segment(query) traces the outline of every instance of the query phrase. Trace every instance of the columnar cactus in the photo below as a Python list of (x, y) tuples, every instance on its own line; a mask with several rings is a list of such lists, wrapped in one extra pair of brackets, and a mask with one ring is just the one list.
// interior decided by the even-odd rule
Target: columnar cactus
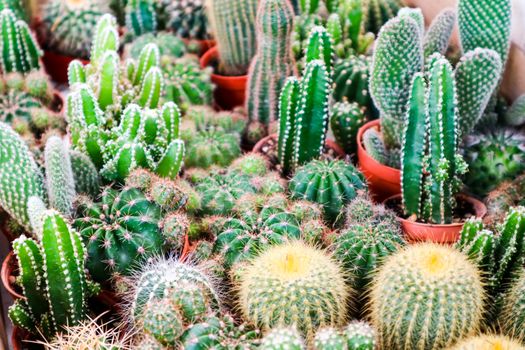
[(0, 32), (2, 40), (0, 47), (0, 66), (1, 70), (4, 74), (13, 72), (26, 73), (40, 68), (40, 64), (39, 60), (43, 53), (37, 43), (26, 22), (16, 18), (15, 14), (9, 9), (3, 9), (0, 13)]
[(357, 150), (357, 145), (356, 141), (358, 130), (367, 121), (360, 107), (357, 103), (339, 102), (332, 106), (330, 120), (330, 126), (337, 143), (342, 147), (347, 154), (355, 154)]
[(227, 75), (240, 75), (245, 74), (256, 50), (256, 42), (255, 26), (258, 0), (207, 0), (207, 14), (218, 47), (220, 59), (220, 70)]
[(469, 350), (473, 349), (480, 350), (495, 350), (499, 349), (514, 350), (519, 350), (523, 349), (523, 345), (518, 341), (508, 337), (501, 335), (482, 335), (476, 336), (469, 337), (463, 340), (455, 345), (451, 347), (447, 348), (447, 350)]
[(285, 175), (291, 173), (296, 167), (320, 156), (324, 147), (326, 133), (328, 126), (328, 106), (330, 78), (326, 65), (320, 60), (313, 60), (307, 64), (301, 83), (294, 76), (288, 79), (281, 93), (279, 110), (280, 118), (280, 123), (278, 145), (278, 156)]
[(480, 274), (476, 266), (469, 261), (466, 256), (452, 248), (428, 243), (411, 246), (388, 258), (378, 272), (374, 280), (371, 292), (371, 314), (372, 322), (378, 333), (379, 347), (387, 349), (430, 349), (445, 348), (479, 328), (483, 310), (484, 292)]
[(358, 190), (366, 189), (366, 184), (363, 175), (353, 166), (340, 160), (333, 161), (319, 160), (314, 160), (298, 169), (289, 184), (289, 188), (292, 198), (309, 200), (309, 201), (320, 204), (323, 208), (324, 218), (331, 222), (336, 222), (340, 217), (342, 220), (342, 210), (343, 206), (356, 197)]
[(88, 260), (86, 265), (94, 279), (101, 281), (108, 279), (112, 274), (129, 275), (137, 263), (162, 252), (163, 244), (163, 238), (161, 228), (162, 210), (157, 204), (149, 200), (143, 192), (135, 188), (123, 188), (121, 192), (107, 187), (102, 194), (100, 203), (94, 203), (87, 199), (79, 203), (78, 218), (74, 221), (74, 225), (79, 231), (87, 245)]
[(126, 28), (128, 29), (132, 36), (139, 36), (145, 34), (145, 33), (156, 32), (158, 28), (157, 8), (158, 4), (152, 0), (129, 0), (126, 5), (125, 10), (125, 16)]
[(47, 211), (43, 220), (43, 232), (41, 242), (22, 236), (13, 242), (13, 246), (18, 262), (20, 274), (19, 279), (25, 299), (17, 300), (9, 310), (9, 315), (14, 324), (35, 334), (41, 332), (46, 336), (52, 336), (64, 326), (74, 326), (83, 320), (86, 316), (87, 308), (86, 299), (89, 295), (91, 287), (85, 276), (84, 267), (85, 251), (80, 235), (69, 227), (64, 218), (54, 211)]
[(301, 335), (295, 328), (291, 327), (274, 328), (264, 336), (261, 341), (260, 350), (305, 350), (306, 346), (303, 339)]
[(69, 155), (71, 160), (71, 164), (75, 185), (75, 192), (78, 194), (83, 194), (95, 198), (99, 194), (100, 186), (100, 177), (95, 166), (89, 157), (83, 153), (75, 150), (70, 150)]
[(293, 26), (293, 9), (288, 1), (272, 0), (262, 0), (259, 6), (256, 26), (257, 44), (257, 50), (248, 73), (247, 100), (246, 104), (249, 120), (256, 120), (266, 125), (278, 119), (279, 103), (278, 98), (286, 78), (292, 74), (294, 70), (291, 52), (291, 40), (290, 36)]
[(295, 326), (303, 335), (312, 340), (318, 328), (328, 326), (341, 326), (345, 320), (350, 290), (345, 285), (341, 267), (322, 251), (298, 241), (275, 246), (270, 248), (254, 259), (250, 265), (241, 271), (239, 290), (240, 307), (245, 318), (260, 328), (266, 330), (281, 326)]
[(209, 36), (208, 20), (205, 11), (203, 0), (181, 0), (183, 1), (172, 2), (174, 1), (169, 2), (165, 9), (165, 11), (168, 17), (167, 27), (174, 31), (174, 33), (180, 37), (188, 39), (201, 40), (209, 39), (210, 35)]
[[(405, 134), (403, 140), (401, 171), (401, 182), (403, 202), (405, 214), (409, 216), (414, 215), (421, 220), (439, 224), (452, 222), (455, 205), (455, 196), (460, 188), (460, 181), (457, 177), (466, 171), (466, 165), (457, 151), (458, 117), (456, 113), (456, 90), (451, 66), (445, 58), (437, 58), (430, 73), (428, 88), (421, 72), (415, 75), (410, 93), (409, 104), (407, 113)], [(428, 175), (424, 175), (423, 169), (427, 169)]]
[(402, 0), (366, 0), (362, 2), (363, 10), (363, 19), (365, 31), (370, 32), (377, 34), (385, 23), (390, 19), (396, 16), (397, 12), (403, 5)]

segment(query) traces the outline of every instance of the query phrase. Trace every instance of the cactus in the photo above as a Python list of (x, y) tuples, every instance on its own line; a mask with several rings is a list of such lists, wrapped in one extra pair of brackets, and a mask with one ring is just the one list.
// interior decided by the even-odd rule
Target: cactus
[(307, 339), (312, 340), (318, 328), (328, 326), (341, 326), (345, 320), (350, 290), (345, 285), (342, 270), (324, 251), (311, 247), (300, 241), (296, 241), (276, 246), (270, 248), (254, 259), (252, 263), (242, 271), (239, 283), (239, 306), (245, 318), (260, 328), (267, 330), (277, 326), (295, 326)]
[(133, 41), (126, 45), (125, 49), (126, 51), (126, 55), (134, 59), (139, 59), (141, 52), (148, 44), (153, 43), (158, 47), (161, 58), (161, 62), (164, 58), (161, 57), (169, 57), (170, 59), (183, 57), (186, 52), (186, 47), (183, 41), (175, 37), (170, 33), (163, 31), (155, 34), (153, 33), (147, 33), (133, 39)]
[(184, 1), (171, 2), (166, 6), (165, 11), (168, 17), (167, 27), (172, 29), (175, 34), (180, 37), (183, 38), (195, 40), (206, 40), (210, 37), (208, 25), (208, 20), (206, 16), (203, 0), (182, 0)]
[(22, 2), (24, 1), (16, 0), (3, 0), (1, 1), (0, 2), (0, 10), (8, 9), (12, 11), (18, 19), (20, 19), (26, 22), (29, 22), (30, 9), (27, 8), (29, 4)]
[[(431, 72), (428, 89), (421, 73), (415, 75), (410, 95), (409, 104), (406, 120), (406, 129), (403, 141), (401, 172), (401, 176), (403, 203), (406, 216), (414, 215), (421, 220), (439, 224), (452, 222), (455, 205), (455, 196), (461, 186), (458, 177), (466, 171), (466, 165), (457, 151), (458, 116), (456, 114), (456, 89), (450, 64), (443, 58), (436, 58)], [(427, 169), (429, 175), (423, 176), (423, 169)]]
[(317, 12), (319, 8), (320, 2), (319, 0), (297, 0), (298, 4), (299, 12), (303, 14), (313, 14)]
[(100, 178), (97, 170), (95, 166), (88, 156), (80, 152), (70, 149), (69, 154), (75, 185), (75, 192), (78, 194), (82, 194), (90, 196), (92, 198), (96, 198), (100, 190)]
[(43, 54), (28, 26), (23, 20), (17, 19), (14, 13), (9, 9), (3, 9), (0, 13), (0, 31), (2, 39), (0, 60), (0, 65), (1, 71), (5, 74), (13, 72), (26, 73), (40, 68), (40, 64), (39, 59)]
[(160, 343), (166, 346), (174, 346), (184, 331), (184, 327), (181, 314), (177, 308), (170, 300), (164, 299), (153, 300), (148, 303), (144, 311), (143, 322), (142, 326), (145, 332), (154, 338)]
[[(304, 65), (305, 67), (311, 62), (315, 60), (320, 60), (323, 62), (329, 76), (330, 78), (332, 74), (334, 54), (333, 49), (332, 38), (330, 34), (323, 26), (314, 26), (310, 32), (305, 46), (304, 61)], [(307, 73), (303, 71), (303, 76), (307, 76)]]
[(186, 350), (199, 350), (204, 348), (211, 349), (255, 349), (259, 332), (256, 330), (251, 330), (245, 325), (236, 326), (231, 315), (226, 314), (222, 316), (210, 316), (203, 322), (190, 325), (181, 338), (182, 348)]
[(379, 347), (389, 349), (422, 349), (445, 348), (479, 328), (483, 310), (484, 292), (480, 274), (475, 265), (468, 261), (466, 256), (452, 248), (428, 243), (410, 246), (387, 259), (376, 275), (371, 290), (371, 320), (378, 333)]
[(469, 171), (465, 178), (465, 182), (471, 192), (479, 196), (484, 196), (495, 188), (504, 181), (512, 180), (525, 171), (525, 133), (513, 128), (505, 127), (500, 127), (496, 128), (487, 128), (482, 131), (469, 135), (465, 143), (465, 159), (469, 166)]
[(295, 17), (293, 31), (291, 37), (291, 47), (293, 55), (295, 59), (296, 65), (299, 71), (304, 70), (304, 56), (308, 42), (311, 30), (316, 26), (323, 25), (323, 21), (321, 17), (317, 15), (311, 15), (303, 14)]
[(0, 206), (14, 219), (27, 230), (30, 231), (31, 227), (27, 210), (27, 202), (32, 195), (43, 199), (46, 195), (43, 176), (37, 164), (22, 139), (6, 123), (0, 123)]
[(289, 183), (289, 188), (292, 198), (309, 200), (322, 206), (325, 219), (332, 223), (339, 219), (343, 206), (357, 196), (357, 190), (366, 189), (366, 185), (363, 175), (352, 165), (339, 160), (332, 161), (315, 160), (298, 169)]
[(188, 109), (181, 127), (183, 134), (182, 138), (188, 141), (195, 132), (200, 131), (214, 129), (219, 129), (224, 132), (241, 135), (246, 127), (245, 116), (237, 111), (227, 111), (215, 112), (210, 106), (191, 106)]
[(52, 0), (43, 7), (42, 16), (43, 25), (46, 36), (48, 48), (64, 55), (85, 58), (89, 58), (89, 49), (95, 30), (97, 22), (104, 13), (109, 11), (102, 3), (93, 1), (85, 1), (72, 2), (60, 0)]
[(334, 104), (331, 111), (330, 124), (333, 133), (337, 143), (343, 148), (346, 154), (356, 154), (357, 148), (356, 140), (358, 131), (359, 129), (366, 121), (364, 114), (360, 107), (357, 103), (339, 102)]
[(280, 100), (280, 122), (278, 144), (278, 151), (279, 161), (285, 175), (291, 173), (296, 167), (320, 156), (324, 146), (328, 122), (328, 95), (330, 79), (326, 66), (321, 60), (314, 60), (307, 64), (301, 83), (292, 77), (288, 79), (281, 93)]
[(336, 329), (331, 327), (326, 328), (322, 328), (317, 331), (314, 340), (314, 350), (333, 350), (346, 349), (346, 340), (342, 334)]
[(258, 121), (266, 125), (277, 120), (279, 103), (278, 98), (286, 78), (293, 74), (293, 59), (291, 55), (291, 45), (290, 36), (293, 25), (293, 9), (288, 1), (272, 0), (263, 0), (259, 6), (256, 26), (257, 44), (257, 49), (248, 73), (248, 79), (246, 108), (250, 119)]
[(185, 159), (185, 163), (187, 167), (197, 167), (206, 169), (211, 167), (212, 165), (227, 166), (236, 158), (241, 154), (240, 141), (237, 135), (224, 132), (224, 131), (212, 129), (208, 131), (201, 131), (192, 136), (188, 142), (187, 153)]
[(365, 192), (361, 192), (352, 200), (348, 204), (345, 209), (346, 227), (350, 227), (356, 224), (367, 224), (371, 223), (375, 225), (379, 223), (383, 223), (389, 225), (394, 225), (390, 227), (394, 229), (398, 226), (398, 221), (394, 212), (394, 211), (387, 209), (383, 204), (375, 204), (372, 200), (369, 194)]
[(251, 152), (237, 159), (230, 165), (230, 169), (251, 176), (265, 176), (269, 172), (269, 168), (268, 159), (261, 155), (260, 154)]
[(157, 11), (158, 3), (152, 0), (128, 0), (125, 9), (125, 19), (126, 27), (131, 35), (135, 37), (148, 33), (156, 32), (159, 24)]
[(13, 246), (18, 262), (20, 273), (19, 279), (25, 298), (17, 300), (9, 309), (9, 316), (15, 325), (33, 333), (41, 332), (47, 337), (52, 336), (64, 326), (74, 326), (85, 319), (87, 310), (86, 298), (91, 291), (84, 270), (84, 247), (79, 234), (68, 226), (64, 218), (54, 211), (48, 211), (43, 219), (43, 227), (42, 240), (38, 243), (32, 239), (22, 236), (13, 242)]
[(390, 154), (386, 147), (381, 134), (378, 130), (374, 129), (367, 129), (364, 133), (362, 142), (365, 149), (368, 155), (375, 160), (381, 164), (388, 165), (390, 164)]
[(381, 28), (387, 21), (395, 16), (400, 8), (403, 6), (402, 0), (366, 0), (362, 2), (363, 10), (363, 19), (364, 27), (366, 32), (379, 33)]
[(425, 58), (429, 57), (436, 52), (444, 54), (447, 50), (451, 34), (456, 21), (456, 15), (454, 9), (445, 8), (440, 12), (432, 22), (424, 39), (423, 48)]
[(346, 339), (347, 345), (349, 350), (374, 350), (376, 341), (375, 340), (375, 333), (371, 326), (365, 322), (359, 321), (353, 321), (345, 328), (343, 334)]
[(163, 243), (160, 225), (162, 214), (161, 207), (146, 198), (145, 194), (138, 189), (126, 187), (119, 191), (107, 187), (103, 192), (100, 203), (94, 203), (88, 200), (79, 204), (79, 217), (74, 221), (74, 225), (79, 231), (87, 245), (87, 251), (88, 255), (87, 266), (92, 276), (99, 281), (107, 280), (112, 274), (129, 275), (137, 263), (162, 252)]
[(505, 114), (503, 118), (506, 124), (512, 126), (520, 126), (525, 124), (525, 93), (517, 98)]
[(451, 350), (469, 350), (473, 349), (480, 350), (495, 350), (499, 349), (512, 350), (519, 350), (523, 349), (523, 345), (519, 342), (505, 336), (499, 335), (493, 334), (495, 335), (486, 335), (472, 336), (465, 339), (453, 346), (446, 349)]
[(336, 236), (332, 245), (334, 256), (351, 274), (349, 276), (349, 282), (353, 289), (365, 293), (375, 273), (386, 258), (404, 247), (406, 243), (402, 237), (400, 229), (398, 225), (387, 222), (380, 222), (356, 223), (345, 229)]
[(188, 233), (190, 226), (190, 222), (186, 214), (182, 213), (173, 213), (165, 217), (162, 224), (162, 232), (164, 240), (166, 245), (170, 247), (170, 250), (177, 251), (182, 251), (185, 242), (185, 238)]
[(154, 177), (150, 186), (147, 192), (148, 198), (152, 201), (156, 203), (162, 210), (166, 212), (173, 211), (178, 211), (179, 209), (183, 208), (187, 201), (187, 196), (181, 188), (173, 181), (164, 178), (160, 178)]
[(525, 273), (522, 268), (515, 282), (510, 287), (508, 292), (504, 295), (504, 304), (500, 318), (502, 328), (505, 334), (511, 335), (521, 340), (525, 340)]
[(243, 195), (249, 193), (255, 193), (255, 189), (250, 181), (250, 177), (246, 175), (240, 174), (237, 172), (231, 171), (224, 174), (214, 172), (200, 182), (196, 187), (197, 192), (201, 195), (202, 203), (202, 212), (207, 215), (227, 215), (233, 210), (237, 200)]
[(220, 65), (219, 70), (226, 75), (240, 75), (245, 74), (252, 59), (255, 54), (257, 41), (256, 39), (255, 26), (258, 1), (254, 0), (244, 0), (240, 2), (237, 0), (208, 0), (207, 5), (207, 14), (218, 48), (220, 59)]
[(224, 256), (224, 264), (226, 268), (230, 268), (236, 263), (252, 259), (273, 245), (278, 245), (293, 239), (299, 239), (301, 234), (299, 223), (293, 214), (280, 208), (269, 205), (265, 205), (259, 212), (252, 210), (246, 210), (239, 213), (238, 217), (226, 219), (215, 242), (214, 250)]
[(306, 348), (304, 341), (300, 333), (294, 328), (276, 328), (272, 330), (262, 338), (260, 348), (262, 350), (305, 350)]
[(487, 207), (487, 214), (485, 217), (484, 222), (491, 226), (496, 223), (503, 221), (509, 209), (514, 206), (525, 204), (523, 200), (522, 194), (525, 190), (525, 174), (517, 177), (512, 181), (504, 182), (493, 191), (489, 193), (485, 199), (485, 203)]

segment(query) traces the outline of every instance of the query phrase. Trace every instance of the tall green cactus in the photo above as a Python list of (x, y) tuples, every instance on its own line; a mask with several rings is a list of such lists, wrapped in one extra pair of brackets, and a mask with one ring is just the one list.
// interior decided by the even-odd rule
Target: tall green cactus
[(256, 50), (256, 42), (255, 26), (258, 0), (208, 0), (207, 7), (208, 18), (218, 47), (220, 59), (220, 67), (224, 74), (229, 75), (240, 75), (245, 74)]
[(14, 13), (9, 9), (3, 9), (0, 13), (0, 34), (1, 38), (0, 53), (0, 66), (1, 70), (4, 74), (12, 72), (29, 73), (31, 70), (40, 69), (40, 64), (39, 60), (43, 53), (40, 49), (26, 22), (22, 20), (17, 19)]
[(74, 326), (86, 317), (87, 308), (86, 299), (93, 290), (93, 286), (87, 281), (84, 269), (85, 250), (79, 234), (70, 228), (63, 217), (53, 211), (47, 211), (43, 220), (43, 230), (41, 243), (22, 236), (13, 243), (14, 249), (18, 262), (20, 274), (19, 280), (25, 298), (17, 300), (9, 310), (9, 316), (15, 325), (34, 333), (41, 332), (46, 336), (52, 336), (64, 326)]
[(294, 77), (288, 79), (282, 91), (280, 99), (280, 123), (278, 147), (279, 160), (282, 166), (284, 174), (288, 174), (298, 166), (318, 157), (321, 153), (324, 146), (329, 117), (328, 110), (329, 89), (330, 79), (328, 71), (323, 61), (319, 60), (313, 60), (307, 64), (301, 83)]
[(132, 35), (136, 37), (145, 34), (145, 33), (156, 32), (158, 28), (157, 9), (157, 3), (152, 0), (129, 0), (126, 5), (125, 12), (125, 17), (126, 27)]
[(294, 69), (291, 53), (291, 34), (293, 26), (293, 9), (288, 1), (274, 0), (263, 0), (259, 6), (256, 26), (257, 36), (257, 50), (248, 74), (247, 100), (246, 104), (249, 118), (260, 122), (266, 125), (278, 119), (278, 98), (286, 78), (292, 74)]

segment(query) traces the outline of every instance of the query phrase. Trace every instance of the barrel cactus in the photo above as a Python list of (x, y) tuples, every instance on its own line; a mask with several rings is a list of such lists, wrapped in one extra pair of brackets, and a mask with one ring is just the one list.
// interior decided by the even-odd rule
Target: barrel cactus
[(265, 350), (302, 350), (307, 349), (301, 335), (295, 328), (284, 328), (277, 328), (273, 329), (264, 336), (261, 341), (260, 349)]
[(174, 346), (184, 331), (184, 326), (180, 312), (176, 306), (169, 299), (161, 299), (159, 300), (153, 300), (148, 303), (145, 308), (142, 322), (142, 326), (146, 334), (148, 334), (154, 338), (160, 343), (166, 346)]
[(346, 342), (349, 350), (374, 350), (376, 345), (375, 334), (374, 330), (368, 323), (361, 321), (354, 321), (344, 328), (343, 334), (346, 339)]
[[(452, 248), (428, 243), (410, 246), (387, 259), (375, 277), (371, 291), (371, 317), (378, 334), (379, 344), (382, 348), (395, 349), (420, 349), (447, 348), (479, 327), (483, 311), (484, 293), (480, 273), (476, 266), (468, 260), (466, 256)], [(432, 322), (415, 322), (419, 319), (428, 321), (436, 320)]]
[[(367, 186), (363, 176), (354, 166), (341, 160), (330, 161), (324, 160), (315, 160), (306, 164), (298, 169), (289, 184), (289, 188), (292, 198), (308, 200), (312, 202), (320, 204), (323, 208), (325, 218), (330, 221), (334, 222), (343, 216), (341, 215), (343, 206), (356, 197), (358, 190), (366, 190)], [(313, 188), (310, 184), (316, 184)]]
[(344, 150), (346, 154), (355, 154), (357, 150), (357, 145), (356, 141), (358, 130), (366, 121), (363, 111), (357, 103), (340, 102), (334, 104), (332, 107), (330, 119), (330, 125), (336, 141)]
[(206, 40), (210, 38), (208, 19), (205, 12), (204, 0), (183, 0), (178, 2), (170, 1), (165, 9), (168, 18), (167, 27), (172, 29), (177, 36), (187, 39), (194, 40)]
[(280, 326), (295, 326), (307, 339), (313, 339), (315, 333), (320, 327), (331, 326), (341, 326), (345, 320), (350, 291), (345, 284), (341, 267), (337, 264), (323, 251), (309, 246), (299, 240), (270, 248), (253, 260), (251, 264), (241, 271), (239, 286), (239, 306), (246, 320), (250, 321), (260, 328), (267, 330)]
[(317, 331), (314, 340), (314, 350), (327, 350), (346, 349), (346, 340), (342, 334), (336, 329), (332, 327), (328, 327), (326, 328), (322, 328)]
[(185, 158), (185, 165), (188, 167), (197, 167), (207, 169), (214, 165), (223, 166), (227, 166), (236, 158), (241, 154), (239, 135), (228, 133), (219, 129), (211, 129), (198, 132), (190, 137), (188, 141), (187, 152)]
[(496, 350), (500, 349), (513, 350), (520, 350), (524, 349), (523, 345), (519, 342), (508, 337), (501, 335), (482, 335), (476, 336), (469, 337), (463, 340), (455, 345), (451, 347), (447, 348), (447, 350), (468, 350), (472, 349), (481, 350)]
[(87, 199), (79, 205), (79, 214), (74, 223), (86, 243), (88, 257), (87, 266), (91, 274), (96, 280), (104, 281), (114, 274), (129, 275), (137, 263), (162, 252), (163, 246), (163, 238), (160, 225), (162, 217), (162, 210), (157, 204), (149, 200), (143, 192), (138, 189), (126, 187), (119, 191), (109, 188), (104, 189), (99, 203), (94, 203)]

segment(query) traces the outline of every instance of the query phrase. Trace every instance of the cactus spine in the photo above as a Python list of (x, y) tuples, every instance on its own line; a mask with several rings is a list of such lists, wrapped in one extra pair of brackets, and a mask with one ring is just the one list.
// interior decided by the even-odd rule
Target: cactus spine
[(1, 69), (4, 74), (13, 72), (26, 73), (40, 68), (40, 64), (39, 60), (43, 53), (40, 49), (33, 35), (30, 31), (28, 25), (22, 20), (18, 20), (13, 12), (9, 9), (3, 9), (0, 13), (0, 34), (2, 39), (0, 47), (0, 65)]
[(288, 1), (272, 0), (262, 0), (259, 6), (256, 26), (257, 36), (257, 50), (248, 74), (247, 101), (247, 112), (251, 120), (256, 120), (266, 125), (278, 119), (278, 98), (285, 79), (293, 73), (293, 59), (291, 55), (291, 34), (293, 26), (293, 9)]
[(519, 342), (508, 337), (501, 335), (481, 335), (479, 336), (475, 336), (469, 337), (463, 340), (457, 344), (447, 349), (448, 350), (469, 350), (473, 349), (480, 350), (496, 350), (500, 349), (511, 350), (522, 350), (524, 349), (523, 345)]
[(125, 10), (125, 17), (126, 27), (134, 37), (148, 33), (157, 31), (158, 24), (157, 13), (157, 3), (152, 0), (131, 0), (127, 2)]
[(505, 333), (513, 336), (521, 340), (525, 340), (525, 272), (522, 270), (506, 295), (504, 299), (504, 305), (500, 319), (501, 319), (502, 327)]
[(240, 75), (245, 74), (254, 55), (256, 50), (256, 42), (255, 26), (258, 0), (207, 0), (207, 13), (218, 48), (219, 52), (221, 70), (227, 75)]
[(356, 138), (359, 128), (367, 121), (360, 107), (357, 103), (339, 102), (334, 104), (331, 111), (330, 124), (333, 133), (337, 143), (343, 148), (346, 154), (355, 154), (357, 150)]

